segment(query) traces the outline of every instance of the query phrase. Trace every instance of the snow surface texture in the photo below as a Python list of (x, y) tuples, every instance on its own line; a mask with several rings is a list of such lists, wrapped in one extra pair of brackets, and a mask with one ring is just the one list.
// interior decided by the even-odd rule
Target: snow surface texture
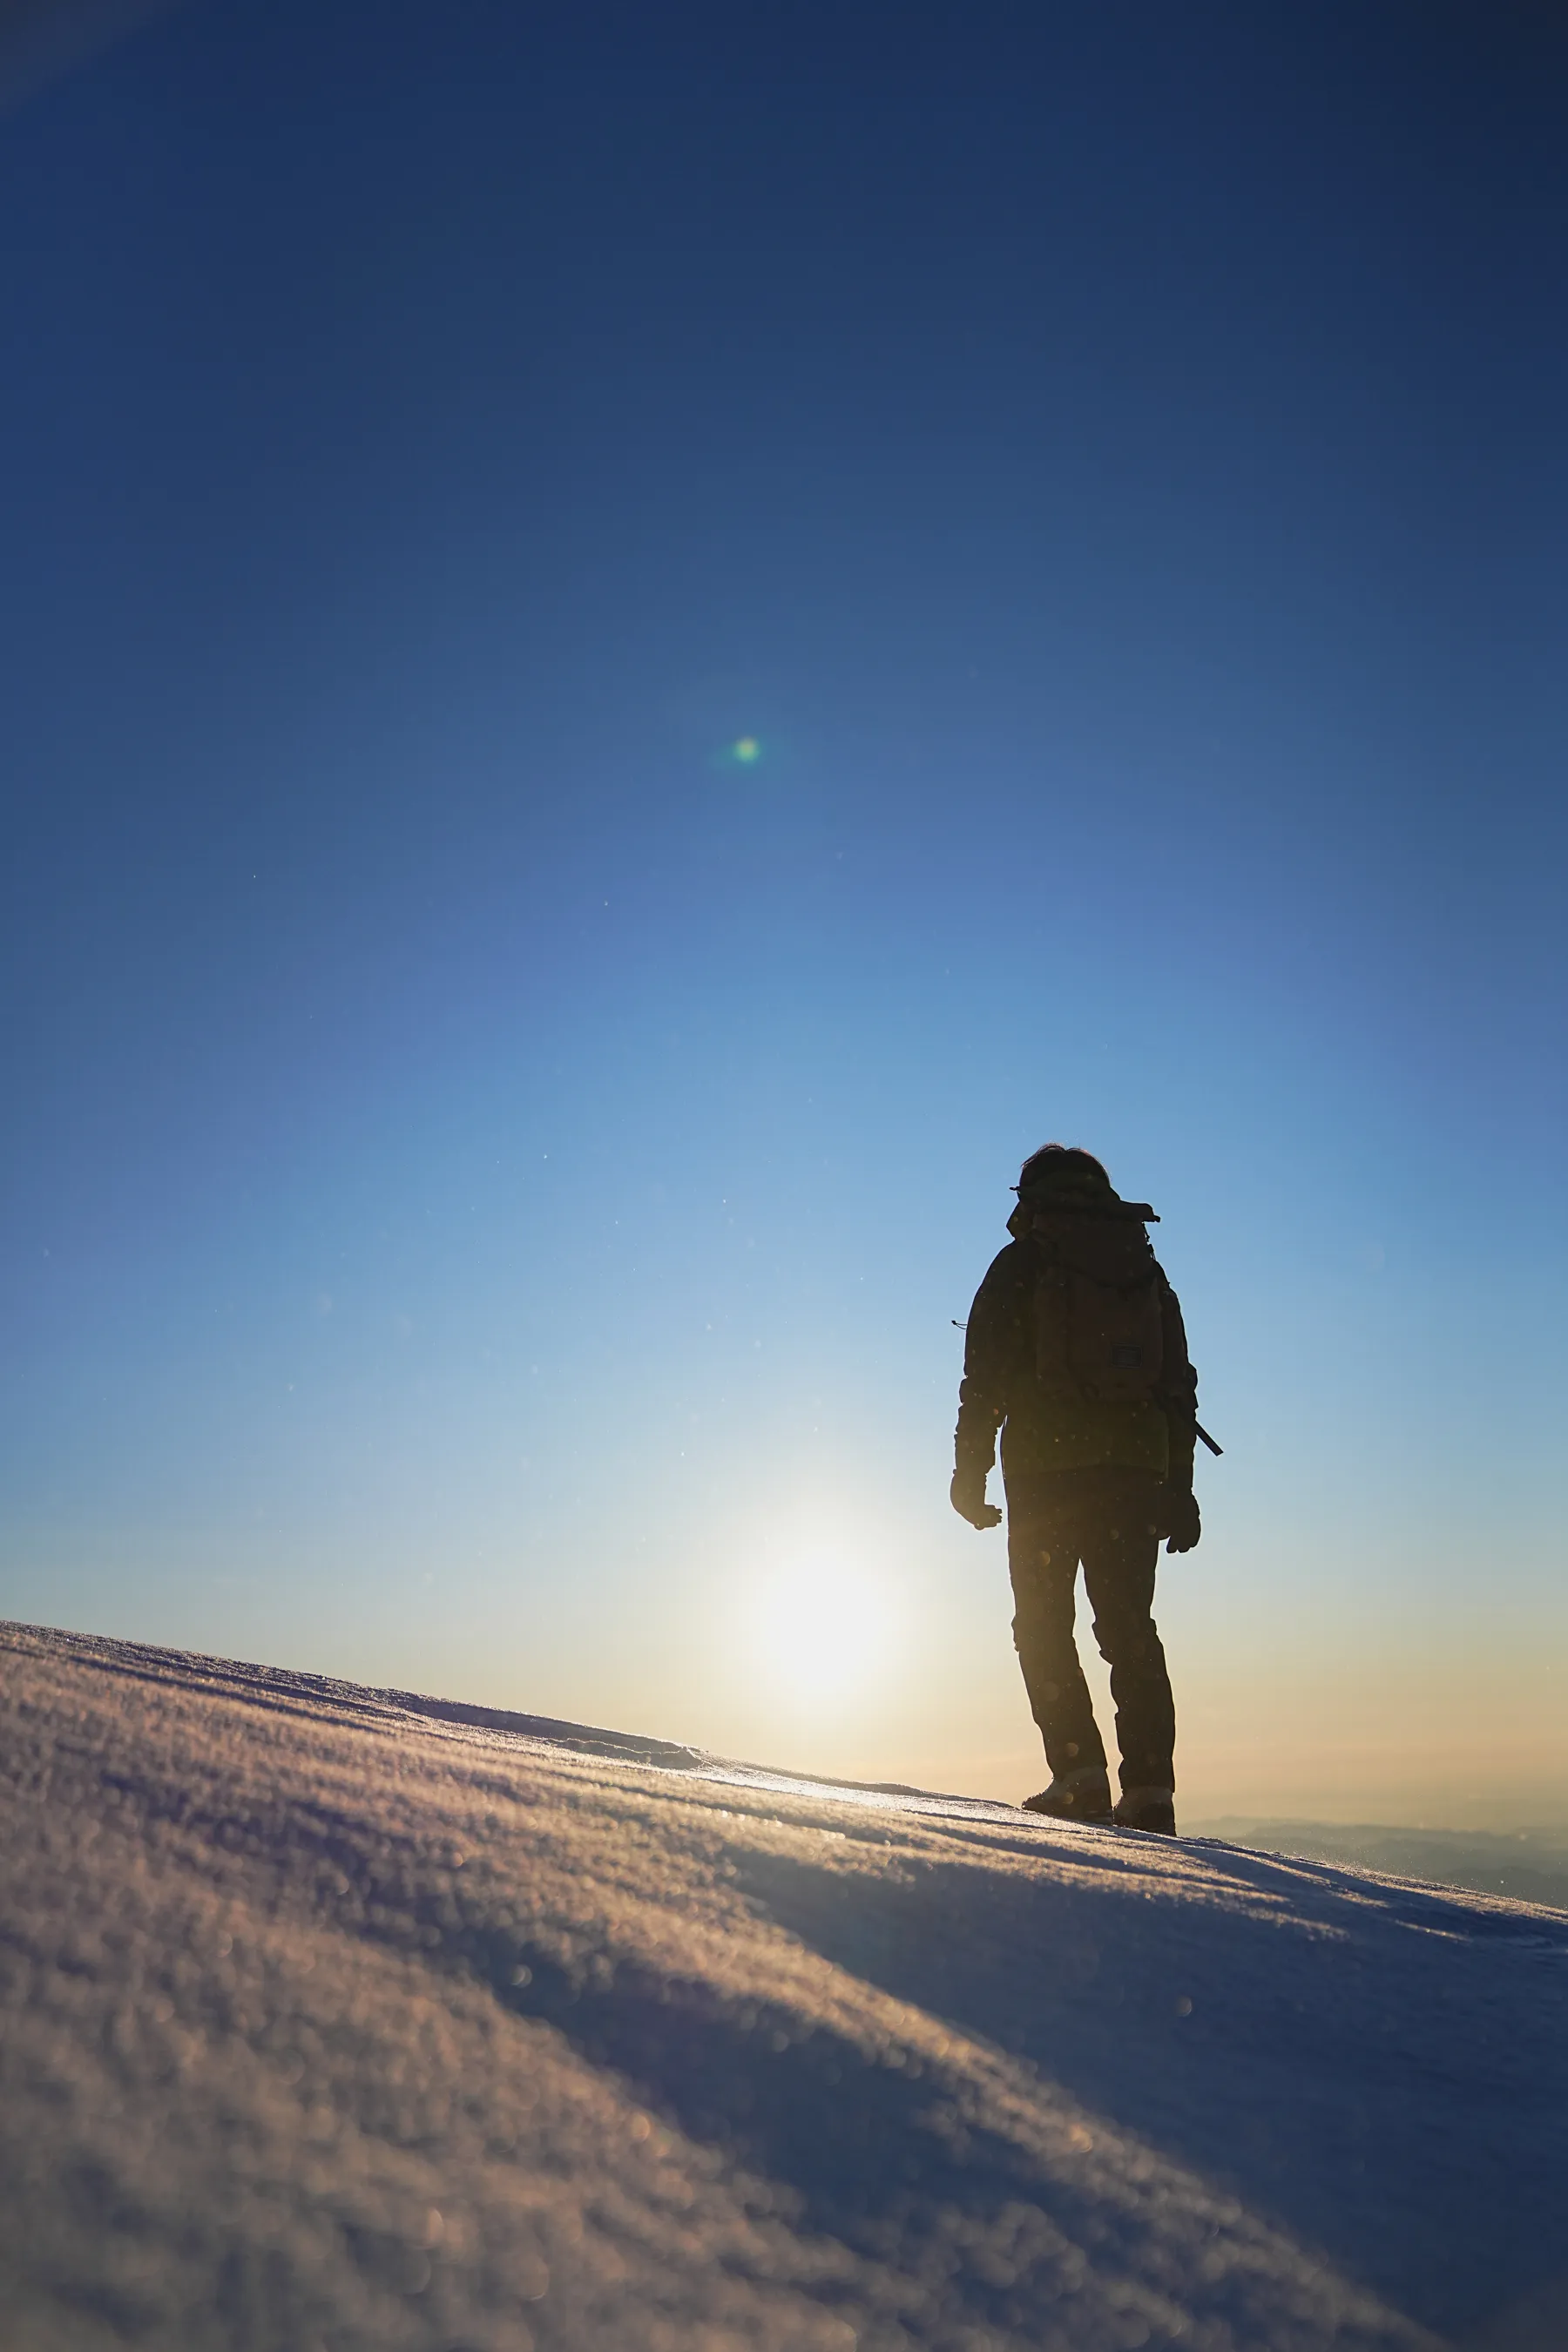
[(279, 2352), (1106, 2352), (1433, 2347), (1560, 2352), (1568, 2341), (1568, 1925), (1558, 1914), (1229, 1848), (1055, 1826), (997, 1805), (792, 1780), (661, 1743), (15, 1625), (2, 1629), (5, 1886), (0, 1945), (0, 2333), (7, 2352), (87, 2352), (123, 2345)]

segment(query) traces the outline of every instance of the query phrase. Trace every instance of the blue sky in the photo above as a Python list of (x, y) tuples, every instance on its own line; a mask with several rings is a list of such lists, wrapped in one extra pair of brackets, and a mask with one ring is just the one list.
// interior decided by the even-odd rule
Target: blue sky
[[(5, 869), (4, 1612), (632, 1725), (807, 1765), (1021, 1793), (1038, 1769), (1009, 1645), (1002, 1543), (964, 1529), (945, 1504), (961, 1318), (1002, 1233), (1019, 1159), (1048, 1136), (1086, 1143), (1156, 1207), (1225, 1461), (1202, 1472), (1205, 1543), (1162, 1580), (1184, 1717), (1183, 1785), (1227, 1810), (1439, 1811), (1568, 1796), (1558, 1436), (1563, 1411), (1563, 259), (1568, 48), (1542, 13), (1474, 7), (565, 12), (235, 4), (166, 12), (0, 117), (5, 447)], [(827, 1690), (811, 1660), (859, 1656)]]

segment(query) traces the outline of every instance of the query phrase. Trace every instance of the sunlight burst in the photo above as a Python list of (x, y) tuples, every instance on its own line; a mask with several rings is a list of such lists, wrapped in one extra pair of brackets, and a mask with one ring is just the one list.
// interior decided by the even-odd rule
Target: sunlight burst
[(891, 1631), (889, 1600), (877, 1583), (838, 1559), (816, 1555), (774, 1570), (757, 1593), (752, 1625), (757, 1652), (769, 1680), (799, 1698), (829, 1699), (846, 1696), (874, 1678), (887, 1653)]

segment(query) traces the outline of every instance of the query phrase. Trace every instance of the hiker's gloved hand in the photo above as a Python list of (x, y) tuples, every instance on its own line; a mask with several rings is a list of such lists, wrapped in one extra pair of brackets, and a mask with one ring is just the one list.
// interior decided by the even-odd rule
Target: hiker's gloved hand
[(1201, 1518), (1195, 1496), (1189, 1490), (1175, 1489), (1168, 1494), (1164, 1515), (1167, 1553), (1176, 1554), (1188, 1552), (1198, 1544), (1201, 1535)]
[(985, 1501), (986, 1469), (978, 1464), (960, 1463), (954, 1473), (951, 1488), (951, 1500), (955, 1510), (976, 1529), (982, 1531), (999, 1526), (1002, 1518), (1002, 1511)]

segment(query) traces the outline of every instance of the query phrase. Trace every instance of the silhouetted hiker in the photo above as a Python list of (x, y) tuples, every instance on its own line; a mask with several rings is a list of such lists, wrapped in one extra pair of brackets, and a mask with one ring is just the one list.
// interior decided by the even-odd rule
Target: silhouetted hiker
[[(1157, 1220), (1149, 1206), (1121, 1202), (1100, 1162), (1086, 1151), (1048, 1144), (1025, 1162), (1008, 1229), (1016, 1238), (992, 1263), (970, 1311), (955, 1445), (952, 1506), (978, 1529), (999, 1525), (1002, 1514), (984, 1500), (1000, 1427), (1016, 1651), (1053, 1779), (1026, 1806), (1039, 1813), (1173, 1833), (1174, 1712), (1163, 1651), (1151, 1614), (1160, 1537), (1173, 1553), (1192, 1549), (1201, 1532), (1193, 1481), (1196, 1387), (1178, 1301), (1154, 1256), (1143, 1226)], [(1121, 1759), (1121, 1794), (1112, 1812), (1106, 1759), (1074, 1638), (1075, 1584), (1080, 1560), (1099, 1647), (1110, 1665)]]

